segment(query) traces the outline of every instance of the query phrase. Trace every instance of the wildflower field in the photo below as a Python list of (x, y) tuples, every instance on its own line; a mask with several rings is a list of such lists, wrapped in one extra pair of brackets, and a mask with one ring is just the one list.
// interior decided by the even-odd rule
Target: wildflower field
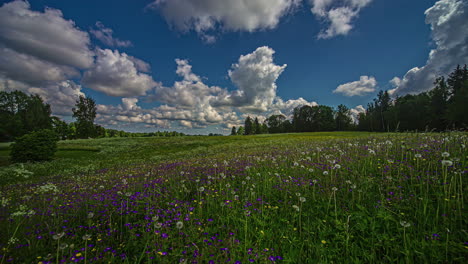
[(58, 159), (48, 163), (3, 167), (0, 174), (0, 263), (328, 263), (465, 263), (468, 253), (468, 216), (466, 212), (468, 163), (468, 137), (467, 133), (422, 134), (317, 133), (255, 136), (112, 139), (67, 141), (59, 143)]

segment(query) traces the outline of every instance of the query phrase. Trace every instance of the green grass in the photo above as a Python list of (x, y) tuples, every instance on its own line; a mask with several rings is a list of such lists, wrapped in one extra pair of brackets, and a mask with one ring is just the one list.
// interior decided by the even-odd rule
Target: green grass
[(323, 133), (222, 137), (144, 138), (81, 140), (59, 142), (61, 154), (52, 162), (3, 167), (15, 180), (0, 187), (0, 263), (71, 263), (193, 263), (237, 263), (273, 263), (464, 263), (468, 252), (467, 237), (468, 216), (466, 212), (467, 192), (466, 179), (468, 164), (468, 135), (464, 133), (426, 134), (376, 134), (352, 133)]

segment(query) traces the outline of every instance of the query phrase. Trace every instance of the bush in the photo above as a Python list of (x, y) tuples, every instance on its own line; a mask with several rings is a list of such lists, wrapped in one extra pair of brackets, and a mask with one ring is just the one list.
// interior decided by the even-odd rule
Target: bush
[(12, 144), (11, 149), (10, 155), (11, 161), (16, 163), (20, 162), (37, 161), (46, 161), (52, 159), (57, 149), (57, 145), (58, 137), (53, 130), (45, 129), (30, 133), (16, 139), (16, 142)]

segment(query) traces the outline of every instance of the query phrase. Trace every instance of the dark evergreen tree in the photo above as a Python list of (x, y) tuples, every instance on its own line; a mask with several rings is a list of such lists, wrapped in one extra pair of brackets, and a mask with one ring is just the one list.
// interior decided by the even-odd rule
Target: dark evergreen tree
[(245, 120), (244, 127), (245, 131), (244, 132), (245, 135), (252, 135), (254, 133), (253, 128), (253, 122), (250, 116), (248, 116)]
[(447, 83), (451, 92), (451, 96), (448, 100), (447, 119), (455, 128), (466, 129), (468, 128), (468, 70), (466, 65), (462, 68), (458, 65), (456, 69), (451, 73), (450, 73), (448, 78)]
[(335, 122), (336, 124), (336, 129), (337, 131), (341, 131), (348, 130), (352, 122), (350, 115), (350, 111), (349, 108), (342, 104), (341, 103), (338, 107), (336, 114)]
[(255, 119), (253, 123), (253, 134), (261, 134), (261, 126), (258, 120), (258, 117), (255, 117)]
[(234, 126), (233, 126), (231, 131), (231, 135), (237, 135), (236, 127)]

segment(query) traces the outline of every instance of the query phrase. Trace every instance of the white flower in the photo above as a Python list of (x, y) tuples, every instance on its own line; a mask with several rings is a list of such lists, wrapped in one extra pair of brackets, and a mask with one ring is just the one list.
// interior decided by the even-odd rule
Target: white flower
[(419, 158), (418, 159), (422, 157), (422, 155), (420, 154), (415, 154), (415, 158)]
[(300, 210), (300, 208), (296, 205), (291, 206), (297, 211), (299, 212)]
[(332, 187), (332, 191), (334, 191), (334, 192), (338, 190), (338, 188), (334, 187)]
[(301, 196), (301, 192), (300, 194), (299, 192), (295, 194), (296, 196), (300, 197)]
[(309, 168), (309, 172), (312, 172), (315, 171), (311, 168)]
[(442, 160), (441, 162), (443, 166), (448, 166), (446, 167), (451, 166), (453, 165), (453, 162), (449, 160)]
[(93, 212), (89, 212), (87, 217), (89, 218), (89, 219), (94, 217), (94, 213)]
[(160, 222), (154, 224), (154, 228), (159, 229), (162, 227), (162, 223), (158, 223)]
[(405, 221), (400, 221), (400, 225), (404, 227), (405, 228), (412, 226), (411, 225), (411, 224)]
[(345, 183), (349, 184), (353, 183), (349, 180), (346, 180)]
[(341, 165), (337, 164), (335, 164), (333, 168), (336, 169), (340, 169), (341, 167)]
[(376, 154), (374, 150), (370, 149), (368, 150), (369, 154), (374, 155)]
[(58, 233), (54, 235), (53, 234), (53, 239), (56, 240), (60, 239), (66, 234), (63, 232), (59, 233)]
[(159, 215), (156, 215), (152, 217), (152, 221), (155, 222), (159, 219)]
[(90, 236), (92, 235), (86, 234), (81, 238), (84, 240), (88, 240), (92, 237)]
[(176, 228), (178, 229), (182, 229), (183, 227), (183, 222), (179, 221), (176, 223)]
[(323, 171), (323, 175), (325, 175), (325, 176), (329, 174), (329, 172), (327, 171)]
[(200, 193), (201, 192), (202, 192), (206, 189), (203, 187), (201, 187), (198, 189)]
[(304, 203), (305, 201), (306, 203), (306, 198), (305, 197), (301, 197), (299, 198), (300, 202)]
[(450, 156), (451, 155), (447, 152), (443, 152), (442, 155), (442, 157), (446, 158)]

